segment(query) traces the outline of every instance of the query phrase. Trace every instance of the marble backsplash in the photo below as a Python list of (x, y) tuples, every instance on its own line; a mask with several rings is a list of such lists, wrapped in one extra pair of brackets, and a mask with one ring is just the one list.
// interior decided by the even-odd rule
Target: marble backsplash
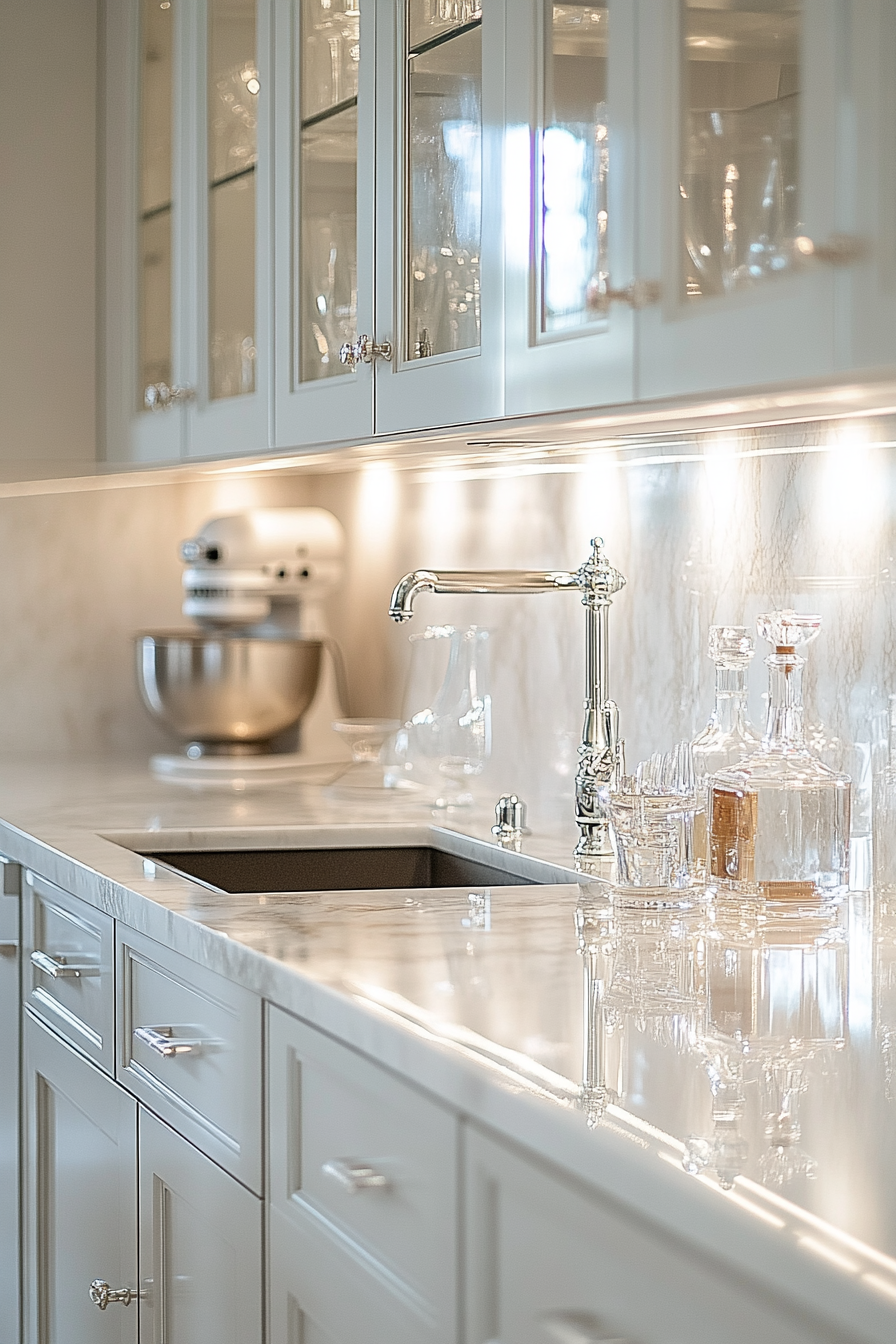
[[(586, 557), (593, 534), (603, 535), (610, 560), (629, 580), (611, 609), (611, 679), (630, 765), (702, 727), (711, 709), (713, 671), (705, 652), (709, 627), (716, 623), (752, 624), (757, 613), (782, 604), (822, 613), (823, 631), (809, 651), (806, 684), (809, 720), (829, 760), (848, 769), (856, 781), (855, 831), (868, 832), (871, 775), (885, 753), (887, 696), (896, 690), (896, 422), (885, 418), (568, 446), (548, 444), (447, 461), (418, 456), (327, 473), (219, 474), (188, 482), (109, 487), (0, 500), (0, 684), (3, 688), (0, 749), (148, 751), (171, 745), (141, 709), (132, 676), (130, 636), (139, 628), (181, 625), (177, 543), (211, 515), (254, 504), (320, 503), (341, 518), (349, 541), (345, 581), (330, 603), (329, 621), (347, 656), (352, 714), (399, 715), (410, 635), (430, 623), (479, 624), (490, 631), (493, 752), (478, 786), (484, 802), (513, 789), (528, 799), (534, 825), (563, 809), (572, 792), (583, 697), (583, 613), (572, 592), (525, 597), (421, 597), (412, 625), (397, 627), (386, 616), (395, 579), (413, 567), (576, 568)], [(761, 724), (765, 675), (759, 652), (750, 674), (752, 717)]]

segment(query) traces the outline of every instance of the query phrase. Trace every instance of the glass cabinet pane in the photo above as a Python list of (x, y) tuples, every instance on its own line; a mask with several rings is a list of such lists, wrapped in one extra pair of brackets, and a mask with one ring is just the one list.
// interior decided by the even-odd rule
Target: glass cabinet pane
[(172, 321), (171, 270), (172, 228), (172, 168), (173, 14), (170, 0), (141, 0), (140, 119), (140, 255), (138, 308), (139, 314), (139, 407), (144, 407), (144, 389), (150, 384), (162, 382), (171, 384)]
[[(436, 12), (438, 32), (411, 45), (408, 53), (407, 118), (409, 144), (407, 190), (406, 293), (406, 358), (414, 359), (480, 346), (480, 288), (479, 261), (481, 230), (481, 97), (482, 75), (481, 10), (467, 10), (460, 4), (448, 6), (439, 0), (410, 0), (408, 29), (412, 37), (428, 33), (427, 18)], [(438, 19), (450, 11), (457, 20)]]
[(256, 0), (209, 0), (208, 92), (209, 368), (210, 397), (216, 399), (255, 391), (255, 227), (258, 101), (260, 86), (256, 61)]
[(801, 5), (790, 0), (687, 0), (683, 11), (684, 117), (683, 169), (681, 182), (685, 291), (689, 298), (724, 294), (748, 288), (790, 270), (799, 256), (794, 242), (801, 235), (799, 182)]
[(357, 98), (360, 51), (360, 11), (353, 0), (300, 0), (301, 14), (299, 165), (298, 349), (300, 381), (311, 381), (352, 372), (338, 359), (339, 345), (354, 339), (357, 333), (357, 176), (358, 154)]
[(541, 141), (541, 330), (546, 333), (570, 330), (604, 319), (601, 297), (607, 286), (607, 201), (609, 154), (607, 104), (608, 7), (574, 0), (545, 5), (547, 58), (545, 62), (544, 107)]

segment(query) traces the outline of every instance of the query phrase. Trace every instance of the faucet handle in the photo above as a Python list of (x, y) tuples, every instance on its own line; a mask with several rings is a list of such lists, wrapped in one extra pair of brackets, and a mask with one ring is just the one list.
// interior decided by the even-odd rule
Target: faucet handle
[(526, 804), (516, 794), (511, 795), (502, 795), (495, 807), (495, 824), (492, 828), (492, 833), (502, 843), (518, 841), (521, 836), (529, 833), (526, 824)]
[(596, 602), (602, 605), (608, 604), (614, 595), (626, 585), (626, 578), (608, 562), (604, 548), (603, 538), (598, 536), (592, 539), (592, 553), (579, 570), (577, 574), (578, 584), (583, 591), (585, 604), (592, 605)]

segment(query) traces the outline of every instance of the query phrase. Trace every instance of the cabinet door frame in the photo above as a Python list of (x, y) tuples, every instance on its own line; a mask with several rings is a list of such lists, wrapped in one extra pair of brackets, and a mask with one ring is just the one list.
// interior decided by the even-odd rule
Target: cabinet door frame
[(141, 1299), (140, 1304), (140, 1335), (142, 1344), (167, 1344), (174, 1294), (171, 1282), (179, 1277), (171, 1260), (170, 1196), (194, 1200), (211, 1226), (230, 1241), (238, 1274), (232, 1330), (219, 1344), (246, 1344), (263, 1338), (263, 1201), (143, 1107), (139, 1108), (138, 1122), (140, 1235), (139, 1243)]
[[(48, 1344), (57, 1339), (53, 1324), (59, 1324), (63, 1342), (66, 1337), (65, 1323), (54, 1323), (53, 1306), (57, 1252), (52, 1201), (56, 1187), (52, 1148), (55, 1127), (54, 1094), (62, 1095), (114, 1143), (118, 1159), (114, 1169), (105, 1170), (93, 1194), (100, 1206), (111, 1207), (117, 1215), (116, 1264), (109, 1249), (91, 1276), (108, 1280), (113, 1288), (137, 1287), (137, 1103), (128, 1093), (26, 1011), (24, 1021), (23, 1246), (23, 1336), (27, 1344)], [(113, 1305), (103, 1317), (89, 1302), (88, 1291), (92, 1277), (84, 1278), (84, 1301), (96, 1315), (96, 1326), (103, 1326), (102, 1340), (116, 1339), (119, 1344), (136, 1344), (138, 1328), (137, 1303)]]
[(419, 360), (405, 359), (406, 326), (403, 266), (407, 236), (405, 213), (407, 168), (406, 125), (405, 31), (407, 0), (367, 0), (376, 5), (376, 157), (375, 318), (371, 334), (377, 342), (392, 341), (393, 359), (375, 361), (375, 431), (379, 435), (443, 427), (496, 418), (503, 414), (503, 201), (500, 186), (489, 191), (488, 184), (502, 181), (504, 109), (504, 0), (488, 0), (483, 4), (482, 37), (482, 213), (480, 258), (481, 326), (479, 347)]
[[(682, 150), (682, 0), (639, 0), (639, 71), (638, 276), (643, 280), (661, 282), (661, 299), (638, 313), (638, 358), (635, 389), (638, 400), (739, 390), (832, 376), (836, 366), (835, 302), (840, 276), (837, 268), (810, 261), (792, 273), (731, 296), (704, 297), (689, 303), (683, 293), (679, 176)], [(819, 244), (850, 227), (849, 190), (833, 189), (843, 178), (846, 146), (850, 143), (845, 103), (847, 12), (842, 0), (803, 0), (800, 187), (805, 230)]]
[[(505, 411), (509, 414), (530, 414), (634, 401), (635, 311), (623, 303), (613, 303), (602, 322), (548, 335), (540, 331), (541, 152), (543, 133), (547, 14), (554, 0), (516, 0), (506, 13), (506, 66), (520, 77), (507, 80), (504, 173), (505, 227)], [(635, 261), (636, 107), (636, 6), (609, 0), (608, 94), (609, 120), (608, 245), (609, 274), (613, 286), (620, 289), (633, 278)]]
[[(374, 366), (360, 363), (353, 372), (313, 382), (299, 379), (299, 283), (301, 268), (301, 184), (299, 171), (301, 84), (301, 49), (300, 0), (273, 0), (274, 6), (274, 243), (274, 446), (279, 449), (370, 437), (373, 432)], [(357, 334), (373, 331), (375, 109), (376, 30), (374, 0), (361, 0), (358, 107), (357, 232)]]

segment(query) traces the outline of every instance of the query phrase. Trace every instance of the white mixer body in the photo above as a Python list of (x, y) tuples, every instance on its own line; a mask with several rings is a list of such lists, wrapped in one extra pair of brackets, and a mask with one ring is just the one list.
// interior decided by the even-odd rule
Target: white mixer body
[(313, 507), (256, 508), (208, 521), (197, 535), (182, 544), (181, 555), (188, 567), (181, 578), (185, 592), (182, 612), (202, 625), (215, 628), (227, 627), (249, 635), (320, 634), (319, 602), (337, 585), (342, 575), (345, 538), (339, 521), (326, 510)]

